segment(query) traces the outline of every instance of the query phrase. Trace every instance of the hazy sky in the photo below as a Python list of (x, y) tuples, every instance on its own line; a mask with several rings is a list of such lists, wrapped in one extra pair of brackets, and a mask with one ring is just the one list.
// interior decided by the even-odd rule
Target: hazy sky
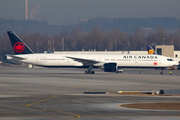
[[(176, 17), (180, 20), (180, 9), (179, 4), (180, 6), (180, 0), (28, 0), (28, 13), (29, 19), (40, 21), (46, 21), (50, 24), (54, 25), (78, 21), (80, 19), (85, 18), (85, 19), (101, 17), (112, 18), (120, 18), (118, 17), (127, 18), (134, 18), (157, 17), (165, 17), (163, 16), (172, 17)], [(25, 19), (25, 0), (0, 0), (0, 17), (6, 19), (17, 19), (15, 20)]]

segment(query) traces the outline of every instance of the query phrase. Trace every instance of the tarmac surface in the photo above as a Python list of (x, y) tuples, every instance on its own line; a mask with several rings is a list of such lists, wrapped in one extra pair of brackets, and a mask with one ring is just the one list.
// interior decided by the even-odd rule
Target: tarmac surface
[(123, 104), (136, 103), (155, 103), (180, 102), (180, 96), (151, 96), (129, 95), (107, 94), (82, 94), (85, 92), (105, 92), (116, 93), (121, 90), (127, 91), (138, 90), (151, 90), (158, 91), (161, 89), (180, 89), (180, 71), (176, 70), (172, 70), (172, 75), (169, 75), (169, 70), (164, 70), (164, 75), (160, 75), (160, 70), (148, 69), (141, 69), (141, 74), (139, 74), (139, 69), (124, 69), (124, 73), (112, 73), (104, 72), (98, 69), (94, 69), (97, 74), (84, 74), (85, 69), (65, 68), (58, 68), (60, 69), (52, 68), (33, 68), (31, 69), (19, 67), (8, 67), (0, 66), (0, 119), (5, 120), (25, 120), (40, 119), (47, 120), (51, 119), (56, 120), (90, 120), (94, 119), (103, 120), (117, 119), (126, 120), (152, 120), (156, 119), (161, 120), (180, 120), (180, 110), (175, 110), (137, 109), (118, 107)]

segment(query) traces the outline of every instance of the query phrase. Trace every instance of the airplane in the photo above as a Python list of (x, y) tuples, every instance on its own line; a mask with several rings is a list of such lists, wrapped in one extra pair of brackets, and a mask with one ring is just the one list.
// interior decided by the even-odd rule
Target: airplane
[(23, 63), (31, 64), (33, 65), (45, 67), (69, 67), (80, 68), (84, 68), (88, 69), (83, 73), (88, 74), (95, 74), (95, 72), (91, 70), (94, 68), (100, 68), (106, 72), (118, 72), (119, 69), (126, 68), (159, 68), (163, 69), (170, 66), (174, 65), (175, 63), (173, 60), (168, 57), (163, 56), (159, 55), (150, 55), (144, 54), (146, 55), (140, 54), (82, 54), (67, 54), (63, 53), (59, 54), (35, 53), (12, 31), (7, 31), (7, 33), (11, 42), (15, 55), (6, 55), (14, 60)]

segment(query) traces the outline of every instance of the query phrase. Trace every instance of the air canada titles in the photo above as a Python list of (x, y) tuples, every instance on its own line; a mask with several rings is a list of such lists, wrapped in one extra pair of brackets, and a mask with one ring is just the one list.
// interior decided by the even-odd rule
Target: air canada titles
[(158, 59), (158, 57), (153, 55), (149, 56), (151, 55), (132, 55), (134, 56), (130, 55), (127, 55), (123, 56), (124, 59), (128, 59), (126, 58), (133, 59)]

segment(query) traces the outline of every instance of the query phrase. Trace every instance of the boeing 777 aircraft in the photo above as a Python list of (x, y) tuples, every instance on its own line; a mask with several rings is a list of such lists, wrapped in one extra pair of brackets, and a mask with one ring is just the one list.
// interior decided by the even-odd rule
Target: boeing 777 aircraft
[(34, 53), (17, 35), (12, 31), (7, 31), (8, 35), (10, 39), (12, 46), (16, 55), (8, 55), (14, 59), (15, 60), (19, 62), (36, 65), (36, 66), (49, 67), (70, 67), (83, 68), (87, 68), (87, 69), (84, 74), (92, 74), (96, 73), (91, 69), (94, 68), (99, 68), (99, 67), (105, 71), (103, 72), (118, 72), (119, 67), (120, 68), (160, 68), (165, 69), (163, 68), (169, 67), (175, 64), (173, 60), (168, 57), (163, 56), (159, 55), (155, 55), (131, 54), (63, 54), (65, 53), (59, 54), (52, 54), (38, 53)]

